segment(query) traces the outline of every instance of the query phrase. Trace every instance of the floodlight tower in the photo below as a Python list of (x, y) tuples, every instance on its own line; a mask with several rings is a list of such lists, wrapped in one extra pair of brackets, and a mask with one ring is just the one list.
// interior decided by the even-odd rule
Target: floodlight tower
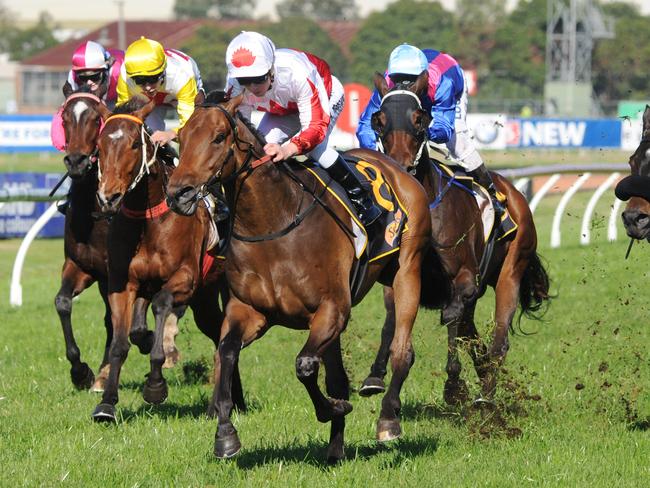
[(550, 116), (591, 116), (598, 112), (592, 96), (591, 63), (594, 40), (601, 38), (614, 38), (613, 20), (604, 15), (598, 6), (590, 0), (547, 0), (546, 78), (544, 94), (546, 114)]

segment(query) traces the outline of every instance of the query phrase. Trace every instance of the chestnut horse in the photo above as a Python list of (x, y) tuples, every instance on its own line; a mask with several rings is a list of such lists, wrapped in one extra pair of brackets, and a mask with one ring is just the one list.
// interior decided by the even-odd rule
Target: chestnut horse
[[(549, 298), (549, 282), (547, 274), (536, 252), (537, 236), (531, 212), (523, 195), (506, 179), (492, 172), (496, 188), (507, 196), (508, 212), (519, 225), (515, 235), (496, 242), (489, 262), (481, 263), (486, 248), (482, 218), (474, 197), (468, 192), (454, 185), (447, 185), (435, 170), (427, 150), (427, 131), (432, 117), (421, 108), (419, 96), (428, 85), (428, 75), (425, 71), (408, 89), (396, 90), (386, 97), (389, 89), (383, 75), (376, 74), (373, 82), (382, 98), (381, 109), (372, 116), (372, 125), (384, 147), (385, 152), (416, 177), (423, 185), (430, 201), (433, 244), (440, 261), (431, 260), (432, 271), (438, 280), (423, 282), (422, 294), (427, 296), (425, 303), (441, 307), (441, 322), (448, 327), (447, 378), (444, 389), (444, 400), (450, 404), (462, 403), (470, 397), (467, 386), (460, 377), (461, 367), (457, 346), (466, 345), (481, 383), (482, 395), (478, 401), (490, 401), (494, 394), (498, 369), (504, 361), (509, 347), (508, 335), (518, 303), (524, 313), (532, 317)], [(386, 320), (382, 334), (382, 342), (369, 376), (363, 383), (360, 393), (367, 395), (382, 391), (388, 353), (387, 345), (393, 334), (392, 290), (385, 289)], [(495, 289), (496, 299), (495, 326), (492, 343), (489, 348), (482, 341), (474, 323), (474, 313), (477, 300), (484, 294), (488, 285)], [(450, 285), (448, 294), (435, 295), (444, 288), (428, 289), (446, 276)]]
[[(193, 311), (195, 321), (200, 330), (214, 342), (216, 352), (223, 315), (219, 306), (219, 292), (224, 286), (221, 260), (205, 262), (211, 217), (205, 207), (190, 218), (170, 212), (165, 201), (164, 183), (171, 169), (161, 162), (142, 122), (155, 106), (153, 101), (143, 106), (143, 101), (136, 99), (121, 107), (112, 115), (105, 106), (100, 108), (105, 124), (97, 142), (99, 153), (99, 180), (97, 198), (103, 214), (112, 216), (108, 236), (108, 294), (113, 326), (113, 337), (109, 353), (110, 372), (101, 401), (92, 414), (95, 421), (115, 421), (115, 406), (118, 401), (118, 385), (121, 368), (127, 356), (129, 347), (128, 339), (132, 324), (134, 303), (140, 298), (150, 301), (155, 318), (154, 340), (150, 358), (151, 369), (144, 386), (143, 396), (148, 403), (159, 404), (167, 398), (167, 385), (161, 371), (165, 358), (162, 341), (163, 325), (174, 307), (189, 304)], [(244, 410), (245, 406), (237, 370), (233, 387), (238, 408)], [(215, 402), (214, 395), (207, 411), (213, 414)], [(215, 378), (219, 376), (219, 364), (215, 359)]]
[[(113, 331), (107, 296), (107, 254), (106, 245), (109, 225), (105, 219), (97, 220), (93, 214), (100, 211), (96, 202), (97, 182), (97, 151), (96, 144), (101, 123), (100, 110), (103, 106), (99, 98), (92, 94), (81, 90), (74, 93), (70, 90), (65, 90), (66, 99), (61, 114), (67, 143), (64, 161), (68, 174), (72, 181), (68, 198), (69, 204), (66, 211), (64, 239), (64, 262), (60, 288), (55, 299), (55, 304), (62, 326), (66, 347), (66, 356), (71, 364), (70, 374), (73, 384), (79, 389), (90, 389), (103, 392), (105, 380), (108, 376), (108, 353)], [(99, 291), (105, 306), (104, 323), (106, 334), (104, 353), (97, 379), (88, 364), (81, 361), (79, 348), (76, 343), (71, 323), (72, 299), (94, 283), (98, 283)], [(138, 318), (132, 331), (131, 339), (145, 355), (150, 352), (152, 343), (152, 334), (148, 332), (145, 317), (147, 302), (140, 299), (137, 304)], [(171, 350), (175, 350), (171, 334)]]
[[(349, 382), (342, 363), (340, 337), (348, 322), (352, 304), (350, 280), (355, 258), (352, 239), (345, 229), (352, 220), (329, 192), (319, 190), (315, 176), (303, 167), (269, 163), (263, 164), (263, 140), (236, 110), (243, 99), (241, 95), (230, 100), (197, 107), (180, 134), (182, 160), (168, 183), (168, 195), (176, 212), (192, 213), (198, 197), (208, 182), (222, 182), (233, 217), (232, 238), (226, 253), (226, 274), (231, 297), (226, 308), (219, 349), (221, 360), (221, 381), (217, 404), (218, 422), (214, 452), (219, 459), (234, 456), (242, 446), (230, 418), (232, 407), (229, 386), (241, 349), (259, 338), (274, 324), (309, 331), (306, 343), (296, 358), (296, 374), (313, 402), (318, 422), (331, 422), (327, 461), (334, 463), (344, 458), (345, 417), (352, 409), (349, 399)], [(383, 401), (376, 435), (381, 442), (400, 437), (400, 390), (414, 360), (411, 335), (420, 297), (420, 262), (429, 244), (430, 232), (426, 195), (420, 185), (387, 157), (374, 151), (357, 150), (346, 153), (378, 166), (406, 210), (408, 230), (403, 235), (399, 251), (371, 262), (355, 303), (378, 281), (395, 287), (396, 330), (391, 346), (393, 377)], [(325, 365), (327, 398), (317, 384), (320, 361)]]
[(650, 110), (650, 106), (646, 106), (643, 116), (642, 138), (636, 150), (629, 159), (631, 174), (623, 179), (618, 183), (615, 191), (618, 198), (628, 202), (622, 214), (622, 219), (628, 236), (635, 240), (650, 240)]

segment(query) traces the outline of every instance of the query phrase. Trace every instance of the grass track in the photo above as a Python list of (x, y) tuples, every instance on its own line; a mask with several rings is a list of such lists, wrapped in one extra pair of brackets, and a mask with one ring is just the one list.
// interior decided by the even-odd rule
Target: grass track
[[(348, 461), (331, 470), (323, 465), (329, 428), (317, 423), (307, 396), (294, 374), (293, 362), (307, 334), (276, 328), (241, 354), (241, 369), (250, 412), (235, 419), (244, 447), (238, 459), (220, 463), (211, 457), (215, 423), (202, 415), (211, 390), (207, 383), (188, 381), (180, 366), (166, 373), (170, 388), (169, 401), (158, 408), (145, 405), (140, 392), (149, 361), (132, 348), (122, 376), (119, 426), (94, 425), (89, 416), (100, 397), (94, 394), (74, 391), (69, 380), (62, 335), (52, 302), (59, 280), (63, 244), (59, 240), (38, 241), (31, 250), (24, 276), (24, 307), (17, 309), (8, 308), (8, 281), (18, 241), (0, 241), (0, 294), (2, 318), (0, 325), (0, 486), (371, 486), (648, 486), (650, 482), (650, 372), (647, 285), (650, 274), (650, 248), (637, 244), (628, 262), (622, 259), (628, 242), (606, 243), (601, 216), (594, 219), (594, 246), (578, 247), (579, 217), (565, 216), (562, 250), (548, 249), (553, 200), (546, 201), (538, 210), (540, 252), (547, 262), (557, 297), (542, 323), (522, 319), (522, 329), (536, 334), (511, 336), (511, 347), (498, 396), (509, 430), (492, 427), (479, 414), (447, 408), (442, 402), (446, 332), (438, 323), (438, 312), (420, 312), (414, 333), (417, 360), (403, 391), (403, 440), (384, 448), (373, 441), (380, 400), (352, 396), (354, 410), (348, 417), (346, 437)], [(378, 343), (383, 315), (379, 287), (356, 309), (343, 339), (346, 369), (355, 388), (366, 374)], [(73, 319), (82, 357), (96, 370), (104, 337), (100, 301), (94, 287), (74, 303)], [(187, 316), (182, 321), (178, 343), (187, 364), (209, 363), (212, 349)], [(492, 294), (480, 301), (476, 318), (482, 332), (490, 329)], [(467, 356), (463, 356), (465, 378), (478, 392)], [(579, 197), (568, 211), (577, 215), (587, 198)], [(606, 215), (607, 203), (603, 203), (598, 215)], [(508, 436), (517, 428), (521, 436)]]

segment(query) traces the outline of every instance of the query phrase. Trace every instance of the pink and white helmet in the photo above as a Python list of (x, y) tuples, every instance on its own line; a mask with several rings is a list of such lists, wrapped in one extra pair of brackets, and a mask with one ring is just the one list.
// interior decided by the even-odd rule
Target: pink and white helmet
[(72, 71), (95, 70), (109, 69), (108, 61), (111, 55), (100, 44), (93, 41), (88, 41), (77, 47), (73, 54), (72, 61)]
[(269, 72), (273, 65), (275, 52), (275, 46), (271, 40), (265, 36), (256, 32), (243, 31), (232, 40), (228, 46), (226, 53), (226, 60), (228, 71), (228, 76), (232, 78), (245, 78), (262, 76)]

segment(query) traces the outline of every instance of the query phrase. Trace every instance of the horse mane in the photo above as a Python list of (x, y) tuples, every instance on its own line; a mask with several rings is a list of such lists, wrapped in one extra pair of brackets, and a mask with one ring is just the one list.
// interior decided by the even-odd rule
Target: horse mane
[(133, 112), (141, 108), (147, 104), (150, 101), (141, 97), (134, 97), (129, 100), (125, 103), (115, 107), (114, 114), (128, 114)]
[[(229, 94), (222, 90), (213, 90), (208, 93), (204, 102), (197, 106), (207, 108), (222, 104), (230, 100)], [(236, 111), (236, 118), (240, 120), (249, 130), (261, 145), (265, 145), (266, 141), (264, 136), (253, 124), (250, 120), (239, 111)]]

